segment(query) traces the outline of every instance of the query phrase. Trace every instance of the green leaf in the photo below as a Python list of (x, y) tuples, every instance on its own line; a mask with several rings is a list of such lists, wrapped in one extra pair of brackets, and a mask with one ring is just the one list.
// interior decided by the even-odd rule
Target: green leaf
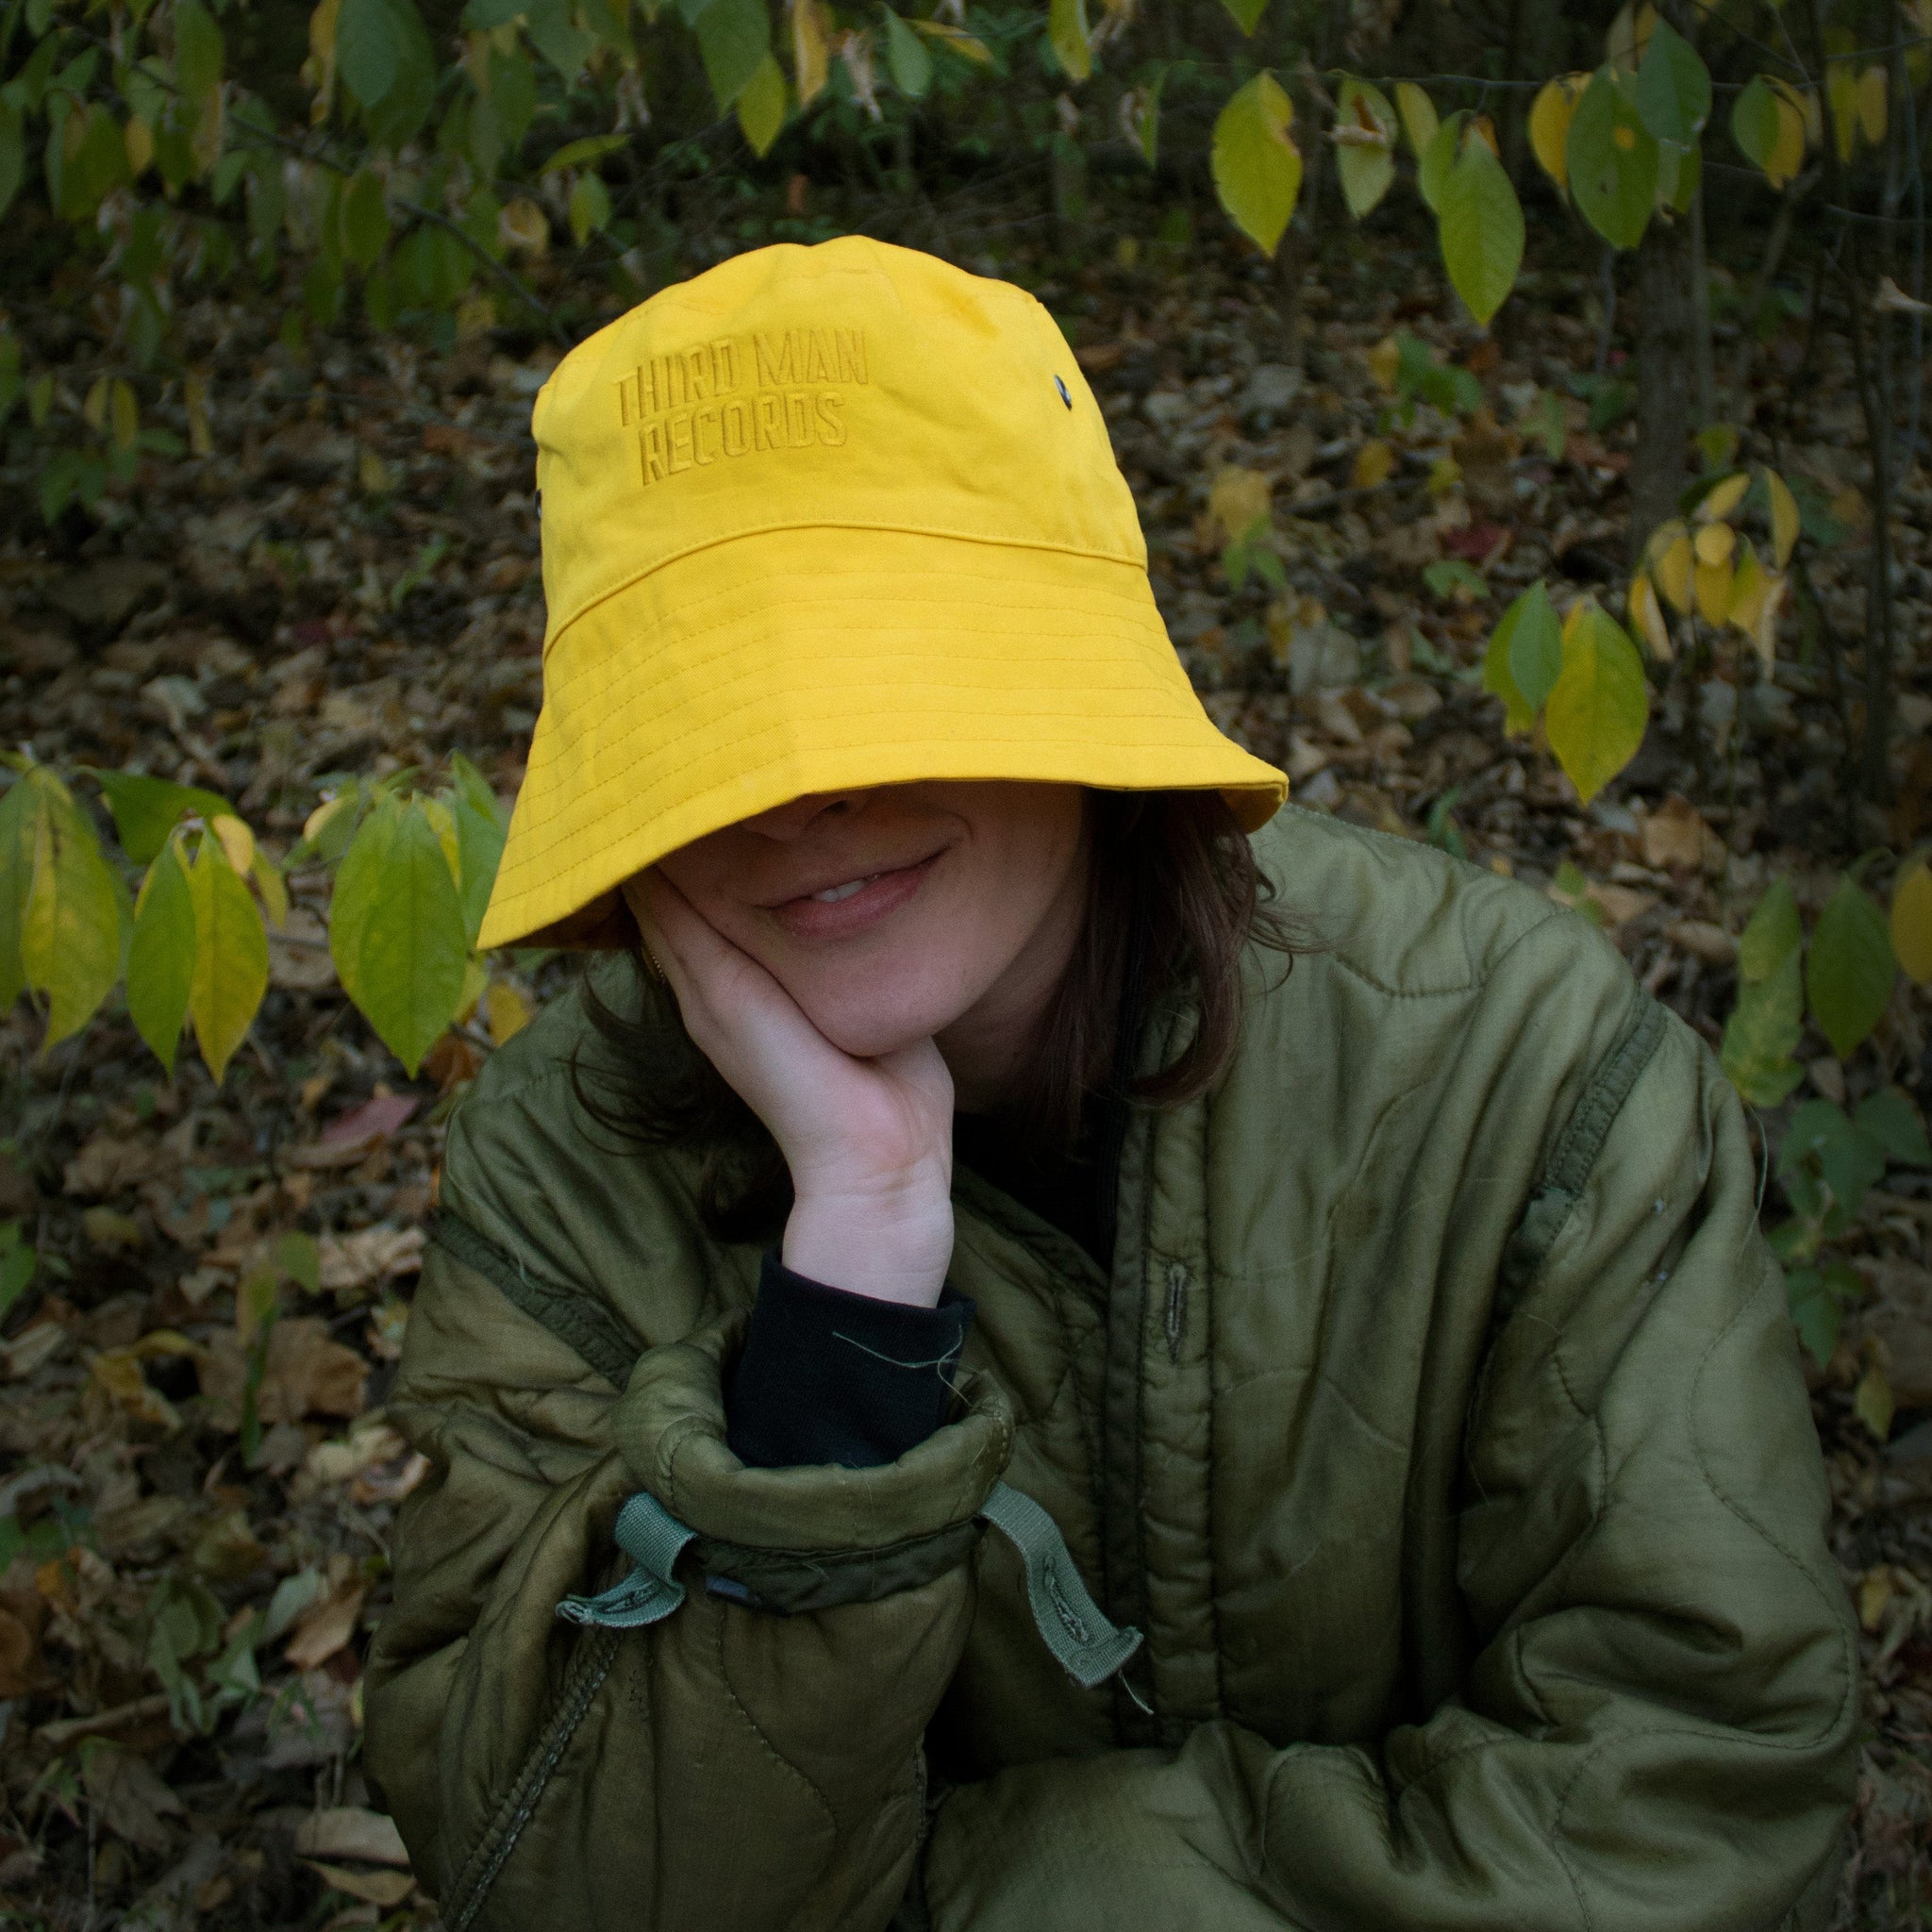
[(9, 1010), (26, 985), (21, 959), (21, 932), (33, 873), (38, 820), (42, 808), (41, 791), (23, 774), (0, 797), (0, 1016)]
[(1526, 732), (1533, 723), (1538, 706), (1530, 704), (1516, 683), (1512, 669), (1512, 653), (1516, 633), (1535, 601), (1549, 602), (1541, 580), (1514, 599), (1495, 627), (1485, 652), (1481, 688), (1504, 699), (1506, 707), (1506, 730), (1510, 733)]
[(1269, 0), (1222, 0), (1224, 7), (1245, 36), (1252, 36), (1267, 5)]
[(1766, 981), (1797, 956), (1803, 939), (1800, 915), (1789, 878), (1780, 874), (1764, 893), (1744, 927), (1740, 941), (1739, 967), (1741, 979), (1748, 984)]
[(1740, 93), (1732, 108), (1731, 132), (1739, 149), (1757, 166), (1763, 170), (1777, 145), (1781, 125), (1777, 94), (1762, 75), (1755, 76)]
[(762, 158), (769, 151), (784, 125), (787, 107), (787, 89), (784, 75), (775, 58), (768, 52), (752, 80), (739, 96), (736, 110), (741, 132), (756, 155)]
[(215, 836), (204, 834), (193, 864), (187, 875), (194, 919), (194, 954), (189, 1005), (198, 1047), (217, 1086), (261, 1004), (268, 983), (267, 934), (257, 904)]
[(1337, 99), (1337, 132), (1357, 137), (1348, 141), (1338, 141), (1335, 153), (1338, 175), (1351, 215), (1360, 220), (1383, 199), (1395, 175), (1393, 144), (1397, 131), (1396, 112), (1385, 94), (1369, 83), (1351, 75), (1344, 77)]
[(285, 1274), (310, 1294), (320, 1293), (320, 1258), (317, 1244), (313, 1237), (301, 1231), (290, 1231), (282, 1236), (276, 1244), (275, 1257), (277, 1265)]
[(1062, 72), (1075, 82), (1085, 80), (1091, 72), (1092, 58), (1089, 25), (1084, 0), (1049, 0), (1048, 24), (1048, 40), (1056, 59)]
[(922, 98), (929, 88), (933, 73), (933, 60), (924, 42), (899, 14), (888, 8), (884, 9), (887, 36), (887, 62), (893, 83), (901, 92), (913, 99)]
[(1836, 1259), (1823, 1271), (1810, 1267), (1793, 1268), (1787, 1273), (1788, 1305), (1803, 1345), (1822, 1367), (1828, 1361), (1838, 1346), (1844, 1311), (1864, 1298), (1864, 1281), (1848, 1262)]
[(1545, 704), (1563, 669), (1562, 627), (1541, 578), (1518, 601), (1522, 608), (1507, 645), (1510, 675), (1521, 697), (1532, 715)]
[(367, 109), (378, 107), (394, 87), (406, 57), (404, 28), (393, 0), (341, 0), (335, 37), (336, 70), (359, 105)]
[(138, 1033), (172, 1076), (177, 1045), (191, 997), (196, 949), (195, 908), (187, 873), (183, 869), (176, 841), (169, 841), (151, 863), (136, 906), (134, 929), (127, 965), (127, 1006)]
[(1524, 226), (1521, 207), (1504, 168), (1483, 139), (1474, 136), (1466, 140), (1442, 186), (1438, 205), (1441, 251), (1454, 288), (1479, 325), (1486, 326), (1512, 290), (1524, 253)]
[(14, 1238), (0, 1245), (0, 1321), (4, 1319), (30, 1285), (36, 1272), (37, 1255), (35, 1248), (19, 1239), (18, 1223), (8, 1223), (3, 1225), (11, 1230)]
[(769, 19), (763, 0), (709, 0), (692, 23), (719, 113), (728, 109), (757, 75), (769, 51)]
[(600, 176), (593, 172), (587, 172), (579, 177), (573, 190), (569, 211), (573, 235), (580, 247), (591, 233), (600, 231), (608, 225), (611, 212), (609, 194)]
[(1842, 1109), (1827, 1099), (1819, 1098), (1805, 1103), (1794, 1111), (1777, 1149), (1776, 1170), (1781, 1178), (1810, 1159), (1830, 1188), (1834, 1201), (1847, 1215), (1856, 1213), (1868, 1189), (1884, 1175), (1885, 1147), (1847, 1118)]
[(1857, 1108), (1853, 1121), (1861, 1131), (1869, 1134), (1891, 1160), (1904, 1164), (1932, 1168), (1932, 1143), (1928, 1143), (1925, 1127), (1911, 1099), (1898, 1087), (1888, 1087), (1869, 1096)]
[(157, 858), (173, 827), (183, 816), (192, 812), (207, 818), (233, 814), (233, 808), (217, 793), (144, 774), (82, 767), (102, 787), (124, 851), (135, 863), (145, 865)]
[(508, 835), (508, 814), (479, 770), (459, 753), (450, 758), (454, 782), (451, 805), (458, 842), (462, 916), (469, 943), (474, 946), (486, 909)]
[(4, 215), (17, 193), (25, 176), (25, 154), (24, 118), (18, 106), (0, 97), (0, 215)]
[(363, 822), (339, 870), (330, 914), (330, 943), (339, 976), (348, 995), (411, 1074), (453, 1018), (461, 996), (469, 949), (460, 903), (439, 836), (422, 807), (385, 799)]
[(1467, 110), (1458, 110), (1438, 124), (1418, 158), (1418, 191), (1426, 207), (1433, 212), (1440, 213), (1441, 200), (1449, 174), (1455, 163), (1465, 128), (1471, 117)]
[(121, 905), (111, 872), (102, 855), (92, 825), (58, 780), (43, 767), (34, 767), (24, 780), (42, 789), (44, 806), (35, 825), (34, 868), (21, 926), (20, 958), (27, 986), (48, 997), (48, 1026), (42, 1051), (83, 1027), (113, 987), (121, 962)]
[(1850, 878), (1843, 878), (1819, 917), (1807, 958), (1806, 981), (1811, 1010), (1839, 1059), (1847, 1058), (1874, 1029), (1889, 1003), (1897, 970), (1887, 920), (1877, 903)]
[(1656, 140), (1687, 147), (1696, 141), (1709, 116), (1712, 97), (1710, 78), (1704, 62), (1687, 40), (1660, 17), (1655, 22), (1634, 85), (1634, 105), (1645, 128)]
[(531, 43), (569, 84), (575, 85), (596, 45), (594, 38), (575, 25), (565, 0), (528, 0), (525, 16), (525, 31)]
[(589, 137), (569, 142), (551, 154), (539, 171), (540, 175), (547, 175), (563, 169), (586, 165), (632, 145), (630, 137), (623, 133)]
[(1644, 126), (1633, 102), (1608, 68), (1600, 68), (1589, 82), (1572, 118), (1565, 143), (1568, 176), (1574, 203), (1593, 227), (1617, 248), (1634, 248), (1642, 236), (1655, 208), (1657, 167), (1657, 141)]
[(221, 84), (225, 54), (222, 33), (212, 15), (196, 0), (175, 0), (173, 13), (175, 48), (175, 79), (182, 92), (196, 103), (206, 98)]
[(1720, 1058), (1724, 1071), (1745, 1100), (1757, 1106), (1774, 1106), (1784, 1101), (1803, 1077), (1803, 1071), (1790, 1058), (1801, 1036), (1804, 992), (1798, 954), (1792, 950), (1771, 974), (1759, 981), (1743, 984), (1723, 1037)]
[(340, 218), (343, 254), (349, 261), (366, 273), (379, 259), (390, 235), (390, 223), (382, 179), (373, 172), (364, 168), (350, 179), (342, 192)]
[(1230, 98), (1217, 118), (1212, 143), (1212, 172), (1221, 203), (1238, 226), (1273, 258), (1294, 209), (1302, 176), (1302, 160), (1289, 131), (1292, 117), (1291, 102), (1269, 72), (1257, 74)]
[(1586, 598), (1566, 622), (1563, 638), (1563, 668), (1546, 703), (1545, 724), (1550, 745), (1586, 804), (1634, 758), (1642, 739), (1649, 716), (1649, 689), (1639, 652), (1625, 631), (1591, 598)]

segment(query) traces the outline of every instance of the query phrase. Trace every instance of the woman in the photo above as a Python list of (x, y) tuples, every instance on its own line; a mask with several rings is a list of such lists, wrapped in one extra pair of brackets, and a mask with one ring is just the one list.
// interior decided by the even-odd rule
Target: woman
[(395, 1596), (369, 1666), (368, 1760), (451, 1927), (1040, 1928), (1763, 1928), (1821, 1926), (1834, 1892), (1859, 1702), (1852, 1629), (1822, 1534), (1825, 1491), (1739, 1106), (1707, 1052), (1573, 914), (1437, 853), (1281, 806), (1283, 779), (1213, 731), (1158, 625), (1132, 505), (1074, 358), (1031, 298), (910, 253), (850, 240), (750, 253), (651, 300), (566, 358), (537, 404), (548, 602), (545, 702), (483, 941), (639, 947), (640, 974), (605, 967), (497, 1057), (452, 1124), (440, 1210), (391, 1413), (435, 1466), (398, 1524)]

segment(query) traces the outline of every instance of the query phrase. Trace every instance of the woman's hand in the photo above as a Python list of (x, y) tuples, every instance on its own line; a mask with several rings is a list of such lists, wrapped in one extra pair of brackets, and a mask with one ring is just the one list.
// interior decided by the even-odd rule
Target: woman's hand
[(931, 1039), (869, 1061), (844, 1054), (823, 1036), (772, 974), (708, 924), (655, 867), (625, 883), (624, 892), (651, 953), (670, 982), (691, 1040), (772, 1131), (790, 1168), (795, 1195), (783, 1243), (784, 1265), (822, 1283), (881, 1299), (928, 1307), (937, 1304), (951, 1256), (954, 1231), (951, 1197), (953, 1082), (944, 1061)]

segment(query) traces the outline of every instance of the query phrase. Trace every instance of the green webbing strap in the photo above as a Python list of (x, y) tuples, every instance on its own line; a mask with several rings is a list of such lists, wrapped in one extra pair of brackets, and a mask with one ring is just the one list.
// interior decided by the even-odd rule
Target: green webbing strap
[[(1008, 1539), (1022, 1557), (1030, 1607), (1040, 1635), (1060, 1665), (1085, 1689), (1094, 1688), (1121, 1668), (1142, 1642), (1139, 1630), (1115, 1626), (1092, 1601), (1050, 1515), (1037, 1502), (999, 1481), (978, 1515)], [(557, 1614), (577, 1624), (621, 1629), (648, 1625), (666, 1618), (685, 1602), (687, 1589), (673, 1576), (675, 1562), (695, 1536), (647, 1492), (640, 1491), (625, 1502), (615, 1524), (616, 1541), (637, 1563), (630, 1575), (595, 1596), (569, 1595), (557, 1606)]]
[(979, 1515), (1010, 1541), (1023, 1558), (1030, 1606), (1037, 1628), (1058, 1662), (1082, 1688), (1093, 1689), (1124, 1665), (1142, 1641), (1137, 1628), (1115, 1626), (1092, 1601), (1050, 1515), (1037, 1502), (1001, 1481), (995, 1485)]
[(614, 1525), (616, 1541), (639, 1566), (625, 1578), (594, 1597), (569, 1595), (557, 1606), (557, 1614), (576, 1624), (623, 1629), (651, 1624), (668, 1616), (684, 1602), (687, 1591), (673, 1574), (676, 1560), (695, 1534), (670, 1515), (649, 1492), (640, 1491), (625, 1502)]

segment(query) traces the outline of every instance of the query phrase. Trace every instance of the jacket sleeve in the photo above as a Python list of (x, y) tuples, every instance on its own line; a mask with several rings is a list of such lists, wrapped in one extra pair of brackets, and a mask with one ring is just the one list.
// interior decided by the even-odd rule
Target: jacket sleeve
[[(965, 1413), (894, 1462), (874, 1469), (747, 1469), (725, 1446), (720, 1374), (744, 1326), (740, 1311), (641, 1354), (622, 1393), (474, 1269), (433, 1248), (418, 1290), (392, 1416), (433, 1466), (397, 1524), (393, 1601), (373, 1645), (367, 1682), (367, 1759), (447, 1927), (708, 1927), (716, 1932), (885, 1927), (902, 1899), (924, 1819), (922, 1733), (957, 1663), (970, 1618), (972, 1522), (1007, 1460), (1011, 1415), (988, 1381), (968, 1384)], [(641, 1488), (698, 1536), (703, 1574), (687, 1563), (688, 1598), (673, 1616), (639, 1628), (577, 1627), (556, 1615), (559, 1600), (616, 1583), (629, 1568), (612, 1541), (619, 1507)]]
[(1512, 1243), (1467, 1438), (1457, 1572), (1476, 1650), (1460, 1698), (1368, 1749), (1308, 1744), (1281, 1749), (1226, 1722), (1199, 1727), (1176, 1753), (1140, 1751), (1022, 1767), (951, 1791), (940, 1807), (923, 1864), (923, 1902), (938, 1932), (1079, 1932), (1170, 1923), (1304, 1932), (1767, 1932), (1822, 1925), (1830, 1907), (1852, 1787), (1859, 1682), (1849, 1605), (1822, 1537), (1828, 1499), (1776, 1266), (1756, 1225), (1757, 1174), (1739, 1104), (1706, 1048), (1673, 1017), (1654, 1052), (1555, 1216), (1547, 1191)]

